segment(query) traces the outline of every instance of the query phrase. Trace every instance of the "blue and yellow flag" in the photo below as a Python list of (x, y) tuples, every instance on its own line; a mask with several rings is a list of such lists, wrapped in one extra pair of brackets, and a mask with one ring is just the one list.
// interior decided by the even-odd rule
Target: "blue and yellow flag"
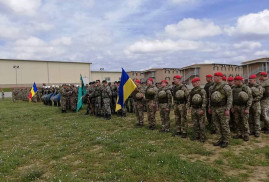
[(29, 102), (30, 102), (32, 98), (32, 96), (33, 98), (36, 93), (38, 89), (37, 88), (35, 82), (34, 83), (29, 94)]
[(116, 106), (116, 111), (121, 110), (119, 109), (124, 108), (124, 103), (131, 93), (135, 90), (136, 86), (132, 80), (133, 79), (130, 79), (128, 75), (122, 67), (121, 83), (120, 81), (120, 84), (118, 94)]

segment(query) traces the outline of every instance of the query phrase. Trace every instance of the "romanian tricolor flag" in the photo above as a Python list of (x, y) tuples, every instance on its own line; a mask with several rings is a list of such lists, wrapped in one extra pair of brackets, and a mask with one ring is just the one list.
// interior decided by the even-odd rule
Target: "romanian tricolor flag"
[(29, 94), (29, 103), (31, 100), (33, 96), (34, 98), (35, 93), (36, 95), (37, 89), (35, 82), (34, 83)]
[(120, 81), (120, 83), (118, 95), (117, 100), (116, 107), (116, 111), (121, 110), (119, 109), (124, 108), (124, 103), (131, 93), (135, 90), (136, 86), (132, 80), (133, 79), (130, 79), (128, 75), (122, 67), (121, 83)]

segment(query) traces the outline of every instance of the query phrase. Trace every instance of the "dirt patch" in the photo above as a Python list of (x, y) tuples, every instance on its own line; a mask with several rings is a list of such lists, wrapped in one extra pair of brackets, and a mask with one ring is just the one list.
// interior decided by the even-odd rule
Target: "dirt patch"
[(254, 166), (256, 167), (252, 167), (254, 171), (249, 177), (247, 181), (252, 182), (262, 181), (266, 181), (269, 177), (269, 167), (259, 166)]

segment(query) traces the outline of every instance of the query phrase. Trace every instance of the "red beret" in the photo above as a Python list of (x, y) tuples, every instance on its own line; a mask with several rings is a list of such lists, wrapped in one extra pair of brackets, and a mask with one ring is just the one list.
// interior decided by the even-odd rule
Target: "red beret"
[(226, 80), (230, 81), (234, 81), (234, 78), (232, 77), (228, 77), (228, 79)]
[(243, 80), (243, 77), (239, 76), (235, 76), (234, 80)]
[(224, 81), (226, 81), (226, 76), (223, 76), (222, 79)]
[(149, 81), (153, 82), (153, 78), (148, 78)]
[(138, 79), (136, 79), (135, 82), (140, 83), (142, 82)]
[(206, 75), (206, 77), (212, 78), (213, 77), (210, 73), (209, 75)]
[(195, 81), (200, 81), (200, 78), (196, 77), (193, 79), (192, 78), (192, 83), (197, 82)]
[(181, 79), (181, 76), (179, 75), (175, 75), (173, 78)]
[(268, 75), (267, 72), (260, 72), (260, 75), (263, 76), (267, 76)]
[(223, 77), (223, 73), (221, 72), (217, 72), (213, 75), (215, 76), (219, 76)]
[(163, 82), (168, 84), (167, 80), (162, 80), (161, 83), (163, 83)]
[(252, 74), (254, 75), (250, 75), (249, 78), (250, 79), (256, 79), (257, 78), (256, 74)]

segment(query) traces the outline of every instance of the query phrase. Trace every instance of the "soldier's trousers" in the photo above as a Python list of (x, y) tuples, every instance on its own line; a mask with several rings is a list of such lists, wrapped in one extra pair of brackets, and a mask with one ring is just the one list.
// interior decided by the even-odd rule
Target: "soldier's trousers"
[(187, 116), (186, 105), (184, 104), (174, 104), (174, 112), (175, 116), (176, 130), (178, 132), (187, 133), (188, 125), (186, 117)]
[(96, 97), (95, 102), (95, 114), (97, 115), (101, 115), (102, 113), (101, 98), (102, 97)]
[(156, 117), (155, 119), (156, 110), (156, 102), (153, 100), (149, 100), (147, 103), (147, 110), (148, 120), (149, 126), (154, 127), (155, 127), (156, 123)]
[(261, 105), (261, 122), (265, 123), (264, 124), (264, 128), (267, 130), (269, 130), (269, 98), (265, 99), (262, 99), (260, 103)]
[(247, 136), (249, 136), (249, 125), (248, 121), (249, 117), (249, 114), (247, 114), (243, 111), (245, 111), (245, 106), (240, 106), (234, 105), (234, 114), (233, 112), (234, 116), (234, 120), (236, 124), (236, 130), (235, 130), (238, 135)]
[(77, 105), (77, 98), (75, 97), (70, 97), (70, 101), (71, 109), (72, 111), (76, 111)]
[(208, 106), (206, 109), (206, 116), (208, 124), (208, 129), (213, 132), (216, 131), (215, 126), (212, 120), (212, 114), (209, 114), (208, 111)]
[[(159, 103), (160, 113), (161, 120), (162, 124), (162, 130), (169, 131), (170, 129), (170, 109), (168, 103)], [(169, 109), (168, 111), (165, 109)]]
[(110, 102), (111, 102), (110, 98), (103, 98), (103, 110), (105, 115), (111, 115), (111, 111)]
[(260, 102), (259, 101), (257, 102), (253, 102), (251, 108), (250, 107), (249, 119), (249, 123), (250, 133), (256, 132), (254, 133), (260, 133), (261, 128), (260, 125), (261, 108)]
[(204, 139), (206, 138), (205, 133), (205, 111), (204, 114), (200, 115), (199, 112), (199, 111), (203, 109), (199, 108), (192, 108), (191, 113), (191, 119), (193, 123), (193, 127), (195, 135), (195, 137), (199, 137), (200, 139)]
[(137, 122), (142, 125), (143, 125), (144, 121), (144, 106), (143, 102), (137, 101), (136, 102), (135, 100), (134, 105), (136, 112), (136, 114)]
[(66, 97), (62, 96), (60, 101), (61, 103), (61, 107), (63, 111), (66, 111), (67, 109), (67, 101)]
[(230, 137), (230, 131), (229, 124), (230, 116), (226, 116), (225, 113), (226, 107), (224, 106), (222, 107), (216, 107), (212, 108), (212, 119), (216, 127), (216, 132), (218, 136), (218, 139), (219, 141), (228, 142), (228, 141)]

